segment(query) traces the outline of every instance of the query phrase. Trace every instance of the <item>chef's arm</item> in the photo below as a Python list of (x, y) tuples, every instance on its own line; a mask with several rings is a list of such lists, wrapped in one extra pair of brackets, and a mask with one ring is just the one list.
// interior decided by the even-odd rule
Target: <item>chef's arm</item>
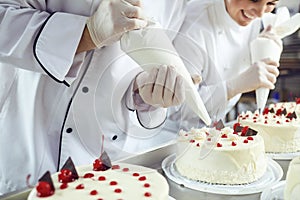
[(278, 71), (279, 64), (276, 62), (269, 59), (263, 59), (263, 60), (256, 62), (250, 66), (241, 73), (236, 75), (229, 80), (228, 80), (226, 84), (227, 90), (228, 99), (230, 99), (236, 95), (240, 93), (243, 93), (253, 91), (259, 88), (264, 87), (262, 88), (274, 89), (277, 78), (279, 75), (279, 69)]
[(9, 67), (21, 68), (27, 70), (45, 74), (49, 76), (60, 83), (70, 84), (66, 81), (66, 77), (75, 78), (78, 70), (81, 66), (85, 55), (81, 54), (75, 55), (81, 37), (86, 23), (87, 17), (70, 13), (58, 12), (50, 13), (51, 7), (47, 5), (47, 1), (22, 1), (2, 0), (0, 4), (0, 13), (1, 17), (0, 26), (1, 26), (0, 33), (1, 37), (0, 42), (0, 62)]
[(85, 27), (83, 31), (82, 36), (79, 43), (78, 47), (76, 51), (77, 54), (82, 52), (92, 50), (97, 48), (93, 41), (92, 40), (89, 32), (86, 26)]

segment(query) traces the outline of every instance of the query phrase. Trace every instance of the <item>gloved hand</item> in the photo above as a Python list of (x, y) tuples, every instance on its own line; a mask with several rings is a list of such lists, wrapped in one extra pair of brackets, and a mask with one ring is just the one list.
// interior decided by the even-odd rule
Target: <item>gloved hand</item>
[(185, 98), (185, 91), (183, 79), (180, 75), (178, 75), (174, 67), (172, 66), (163, 65), (158, 68), (154, 68), (150, 71), (144, 71), (137, 75), (134, 85), (134, 91), (137, 91), (144, 102), (152, 106), (157, 107), (162, 107), (166, 108), (167, 107), (179, 105), (184, 102)]
[(87, 27), (89, 31), (91, 38), (95, 45), (99, 48), (106, 45), (109, 45), (119, 40), (122, 35), (127, 31), (141, 28), (146, 26), (147, 23), (144, 18), (140, 4), (140, 0), (103, 0), (100, 4), (96, 12), (92, 16), (88, 18), (87, 23)]
[(240, 74), (226, 82), (228, 99), (229, 99), (240, 93), (242, 93), (249, 92), (261, 87), (272, 89), (274, 89), (277, 78), (279, 74), (279, 69), (278, 71), (279, 64), (269, 59), (263, 59), (263, 60), (255, 63)]

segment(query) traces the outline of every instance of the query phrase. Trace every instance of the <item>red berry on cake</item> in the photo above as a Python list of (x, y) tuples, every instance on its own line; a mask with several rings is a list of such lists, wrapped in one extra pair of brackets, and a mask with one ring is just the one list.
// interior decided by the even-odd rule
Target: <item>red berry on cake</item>
[(267, 108), (265, 108), (263, 112), (263, 115), (267, 115), (269, 113), (269, 109)]
[(37, 195), (39, 197), (47, 197), (53, 195), (55, 190), (53, 182), (51, 178), (50, 172), (48, 170), (39, 180), (39, 181), (36, 187)]
[(42, 181), (41, 182), (40, 181), (36, 187), (37, 193), (38, 198), (39, 197), (46, 197), (51, 196), (54, 192), (51, 188), (50, 184), (48, 182)]
[(67, 169), (62, 169), (58, 175), (58, 178), (59, 182), (63, 183), (67, 183), (72, 182), (76, 179), (73, 178), (73, 175), (71, 171)]

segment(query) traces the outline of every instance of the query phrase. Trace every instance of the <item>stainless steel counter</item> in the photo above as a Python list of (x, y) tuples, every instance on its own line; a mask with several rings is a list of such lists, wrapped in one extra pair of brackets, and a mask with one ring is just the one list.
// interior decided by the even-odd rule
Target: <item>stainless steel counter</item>
[[(187, 188), (179, 185), (172, 181), (167, 179), (169, 183), (170, 187), (170, 196), (174, 197), (177, 200), (260, 200), (260, 193), (248, 195), (221, 195), (202, 192)], [(156, 169), (164, 175), (164, 174), (161, 168), (161, 164), (164, 159), (169, 155), (174, 153), (176, 148), (174, 144), (171, 144), (166, 146), (146, 153), (122, 160), (120, 161), (123, 162), (140, 165)], [(26, 200), (30, 190), (26, 190), (17, 192), (0, 197), (1, 200)], [(277, 161), (283, 169), (284, 173), (283, 179), (285, 179), (286, 171), (288, 167), (289, 161)]]

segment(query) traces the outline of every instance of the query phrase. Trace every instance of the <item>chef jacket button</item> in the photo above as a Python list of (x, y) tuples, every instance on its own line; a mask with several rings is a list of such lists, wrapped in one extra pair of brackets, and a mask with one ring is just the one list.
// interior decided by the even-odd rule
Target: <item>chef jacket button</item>
[(66, 131), (67, 133), (71, 133), (73, 131), (72, 128), (67, 128)]
[(116, 140), (118, 136), (116, 135), (115, 134), (112, 138), (112, 140)]
[(88, 93), (89, 89), (89, 88), (85, 86), (85, 87), (82, 88), (82, 92), (84, 93)]

